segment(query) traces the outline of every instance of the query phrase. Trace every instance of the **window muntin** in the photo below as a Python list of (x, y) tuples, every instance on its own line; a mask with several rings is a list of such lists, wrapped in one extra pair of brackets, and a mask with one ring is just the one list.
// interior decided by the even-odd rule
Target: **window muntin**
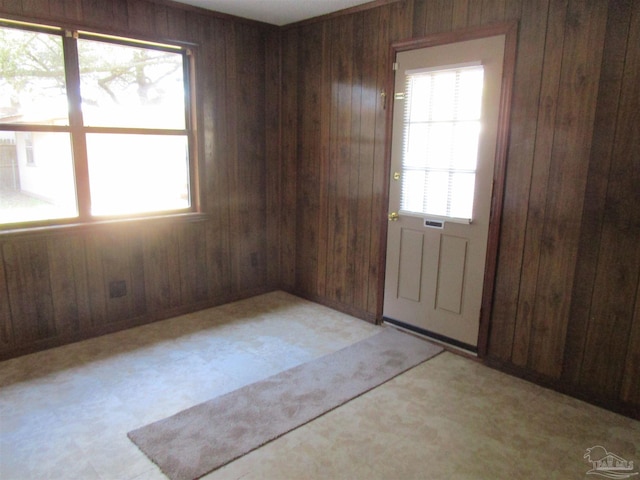
[(431, 70), (406, 72), (403, 156), (402, 167), (401, 212), (465, 220), (472, 220), (478, 146), (481, 124), (481, 107), (484, 71), (482, 65), (475, 65)]
[[(189, 61), (186, 50), (176, 46), (145, 43), (84, 33), (76, 33), (0, 20), (0, 34), (5, 41), (0, 46), (0, 85), (12, 94), (0, 100), (0, 226), (27, 222), (58, 223), (62, 221), (91, 222), (100, 217), (150, 215), (193, 211), (191, 175), (194, 169), (189, 88)], [(45, 49), (48, 55), (39, 65), (37, 61)], [(22, 55), (36, 63), (19, 62)]]

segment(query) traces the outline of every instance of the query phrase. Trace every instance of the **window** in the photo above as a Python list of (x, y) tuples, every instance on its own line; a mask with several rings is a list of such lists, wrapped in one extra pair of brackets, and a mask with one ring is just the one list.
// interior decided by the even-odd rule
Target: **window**
[(194, 169), (191, 102), (189, 85), (190, 63), (187, 49), (180, 47), (9, 21), (0, 21), (0, 127), (3, 161), (0, 165), (0, 225), (29, 222), (59, 223), (68, 222), (89, 222), (105, 218), (143, 216), (192, 211), (194, 206), (192, 183)]
[(401, 198), (401, 211), (470, 222), (472, 216), (479, 134), (481, 126), (481, 109), (484, 71), (482, 65), (475, 65), (406, 72), (406, 85)]

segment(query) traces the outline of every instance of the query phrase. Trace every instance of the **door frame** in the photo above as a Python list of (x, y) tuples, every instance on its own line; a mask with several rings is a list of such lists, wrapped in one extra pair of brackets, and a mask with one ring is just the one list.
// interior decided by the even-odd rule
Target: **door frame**
[(478, 343), (477, 349), (479, 358), (486, 356), (487, 351), (500, 236), (509, 135), (511, 103), (515, 70), (518, 25), (516, 21), (434, 34), (419, 38), (393, 42), (390, 46), (388, 73), (385, 92), (389, 99), (386, 117), (385, 153), (383, 203), (383, 209), (380, 216), (381, 222), (380, 241), (381, 248), (379, 262), (378, 295), (377, 322), (382, 323), (386, 267), (389, 193), (391, 156), (391, 146), (393, 129), (394, 87), (395, 72), (392, 67), (399, 52), (430, 47), (500, 35), (505, 35), (505, 44), (496, 147), (487, 249), (482, 295)]

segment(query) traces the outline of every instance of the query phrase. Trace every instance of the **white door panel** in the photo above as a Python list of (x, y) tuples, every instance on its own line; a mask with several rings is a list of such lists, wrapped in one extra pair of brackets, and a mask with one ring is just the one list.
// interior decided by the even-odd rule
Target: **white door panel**
[[(397, 64), (393, 124), (389, 212), (399, 213), (388, 225), (387, 258), (383, 313), (385, 317), (473, 347), (477, 345), (491, 203), (505, 40), (504, 34), (479, 39), (401, 52), (396, 57)], [(406, 91), (408, 74), (460, 67), (459, 71), (471, 64), (481, 64), (484, 70), (479, 134), (476, 149), (475, 179), (466, 191), (473, 191), (471, 218), (459, 218), (451, 213), (443, 215), (431, 215), (401, 210), (401, 199), (404, 181), (404, 205), (435, 205), (439, 200), (422, 200), (421, 194), (448, 195), (449, 204), (455, 203), (466, 188), (455, 188), (455, 182), (468, 181), (473, 172), (464, 170), (465, 161), (460, 162), (462, 170), (440, 170), (440, 163), (454, 163), (467, 149), (453, 138), (451, 149), (444, 149), (446, 132), (472, 124), (459, 120), (453, 120), (441, 128), (437, 114), (430, 113), (430, 122), (426, 127), (417, 121), (405, 128), (409, 113), (405, 112), (406, 102), (420, 94)], [(440, 99), (433, 97), (434, 86), (424, 96), (429, 105), (437, 104)], [(465, 101), (457, 101), (456, 111), (463, 111)], [(409, 140), (408, 132), (424, 132), (423, 138), (417, 133)], [(433, 220), (431, 226), (425, 226), (425, 220)], [(440, 151), (447, 152), (442, 158), (438, 157)], [(432, 75), (429, 85), (436, 85)], [(407, 184), (415, 187), (409, 191)], [(443, 197), (440, 205), (447, 203)]]

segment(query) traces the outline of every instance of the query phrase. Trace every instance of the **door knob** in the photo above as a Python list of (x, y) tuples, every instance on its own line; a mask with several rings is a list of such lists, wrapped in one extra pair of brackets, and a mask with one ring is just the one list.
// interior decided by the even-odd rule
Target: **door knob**
[(388, 215), (389, 222), (390, 221), (397, 221), (399, 217), (398, 213), (394, 212), (393, 212)]

